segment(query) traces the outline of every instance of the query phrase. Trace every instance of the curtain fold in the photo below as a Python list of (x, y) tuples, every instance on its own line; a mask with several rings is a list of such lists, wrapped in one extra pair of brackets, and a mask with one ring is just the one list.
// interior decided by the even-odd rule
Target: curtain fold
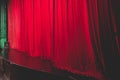
[[(21, 51), (23, 51), (32, 56), (41, 56), (45, 58), (50, 58), (51, 55), (50, 54), (52, 50), (51, 40), (52, 32), (52, 11), (53, 13), (52, 8), (52, 0), (51, 1), (47, 0), (34, 0), (36, 1), (30, 0), (31, 1), (23, 0), (11, 0), (9, 4), (9, 8), (8, 12), (9, 18), (9, 24), (8, 22), (9, 28), (9, 41), (11, 45), (11, 48), (13, 48), (17, 49)], [(12, 31), (15, 30), (14, 32)], [(15, 16), (12, 16), (13, 15)]]
[(55, 1), (55, 33), (54, 37), (55, 39), (54, 54), (54, 58), (55, 66), (62, 69), (70, 70), (75, 73), (79, 74), (83, 74), (95, 76), (97, 72), (96, 62), (93, 49), (92, 46), (89, 32), (88, 17), (87, 7), (86, 0), (59, 0)]
[(28, 0), (10, 0), (8, 10), (8, 37), (10, 44), (11, 48), (19, 50), (24, 52), (24, 54), (28, 54), (29, 56), (36, 57), (41, 57), (42, 59), (46, 59), (51, 60), (54, 64), (55, 67), (73, 72), (74, 73), (81, 74), (98, 78), (99, 80), (103, 80), (103, 76), (102, 73), (104, 73), (107, 67), (111, 66), (106, 63), (111, 59), (107, 59), (107, 55), (111, 55), (108, 57), (114, 59), (116, 57), (112, 57), (116, 50), (115, 49), (116, 43), (113, 35), (115, 23), (113, 24), (114, 20), (114, 16), (112, 13), (111, 7), (108, 0), (100, 0), (102, 1), (94, 0)]
[(119, 76), (115, 73), (120, 71), (117, 70), (119, 70), (118, 65), (120, 60), (118, 59), (120, 58), (119, 54), (119, 50), (120, 50), (118, 45), (119, 45), (116, 40), (116, 35), (115, 35), (117, 30), (116, 29), (116, 25), (113, 13), (111, 2), (110, 0), (103, 0), (105, 1), (101, 0), (99, 1), (93, 0), (88, 0), (89, 16), (89, 20), (90, 30), (92, 42), (94, 44), (92, 44), (94, 49), (96, 58), (98, 63), (98, 66), (101, 67), (101, 68), (104, 72), (106, 76), (110, 76), (112, 80), (119, 78), (117, 77)]

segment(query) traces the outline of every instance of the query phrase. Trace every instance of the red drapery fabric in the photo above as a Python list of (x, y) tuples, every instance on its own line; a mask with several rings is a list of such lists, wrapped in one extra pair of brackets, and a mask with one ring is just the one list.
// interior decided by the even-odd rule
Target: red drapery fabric
[(11, 48), (13, 48), (17, 49), (21, 51), (23, 51), (32, 56), (45, 56), (46, 58), (50, 58), (50, 54), (52, 49), (51, 43), (52, 37), (52, 0), (51, 1), (51, 2), (48, 0), (34, 0), (36, 1), (30, 0), (31, 1), (25, 0), (11, 0), (9, 3), (8, 17), (9, 21), (9, 33), (8, 31), (9, 37), (9, 41), (11, 45)]
[[(38, 57), (38, 56), (44, 59), (48, 59), (52, 61), (53, 62), (55, 67), (62, 69), (68, 70), (75, 73), (80, 74), (82, 74), (99, 78), (101, 80), (101, 72), (97, 65), (98, 64), (97, 62), (95, 53), (99, 53), (98, 54), (97, 56), (103, 68), (104, 68), (104, 60), (102, 54), (101, 46), (100, 42), (99, 21), (99, 12), (98, 7), (103, 9), (103, 7), (98, 5), (98, 3), (96, 0), (28, 0), (11, 0), (9, 1), (8, 14), (8, 36), (11, 48), (18, 49), (16, 50), (22, 51), (29, 55), (34, 57)], [(105, 2), (108, 0), (102, 0), (99, 4), (102, 4), (106, 5), (109, 3)], [(107, 12), (103, 12), (102, 14), (106, 14), (108, 16)], [(90, 30), (92, 34), (92, 38), (90, 32)], [(106, 10), (108, 9), (104, 7)], [(108, 21), (108, 17), (106, 21)], [(94, 48), (93, 46), (94, 43)]]
[(55, 66), (57, 66), (59, 68), (66, 69), (76, 73), (83, 74), (87, 74), (94, 75), (96, 71), (96, 65), (94, 53), (92, 48), (92, 44), (90, 38), (88, 23), (88, 18), (87, 5), (85, 0), (59, 0), (55, 1), (54, 25), (54, 58)]
[(119, 52), (120, 50), (119, 45), (118, 36), (116, 36), (117, 31), (116, 27), (117, 27), (115, 22), (115, 18), (113, 13), (111, 0), (88, 0), (88, 7), (89, 23), (90, 31), (93, 48), (95, 52), (96, 59), (98, 63), (99, 67), (101, 67), (106, 75), (109, 76), (110, 76), (111, 80), (117, 79), (119, 78), (118, 74), (115, 73), (118, 72), (119, 74), (119, 64), (118, 66), (120, 59), (120, 55), (119, 57), (120, 52)]

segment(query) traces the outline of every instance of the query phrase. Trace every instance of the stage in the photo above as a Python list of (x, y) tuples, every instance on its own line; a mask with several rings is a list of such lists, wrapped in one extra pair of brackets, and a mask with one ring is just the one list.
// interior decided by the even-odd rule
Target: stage
[(74, 74), (70, 72), (58, 69), (53, 66), (54, 64), (48, 60), (41, 59), (40, 57), (32, 57), (28, 55), (25, 55), (25, 53), (18, 51), (14, 49), (10, 49), (8, 54), (5, 57), (5, 54), (3, 58), (3, 56), (0, 56), (0, 62), (1, 60), (0, 64), (1, 62), (0, 71), (3, 74), (1, 75), (5, 78), (2, 80), (79, 80), (77, 79), (84, 80), (97, 80), (91, 77), (88, 77), (80, 75)]

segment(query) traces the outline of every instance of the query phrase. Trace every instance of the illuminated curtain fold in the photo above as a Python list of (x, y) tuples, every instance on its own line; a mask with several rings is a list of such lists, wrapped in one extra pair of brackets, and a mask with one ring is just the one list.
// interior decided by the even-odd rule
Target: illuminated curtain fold
[(86, 0), (57, 0), (56, 2), (55, 0), (55, 4), (54, 25), (54, 58), (55, 66), (57, 66), (59, 68), (71, 71), (78, 74), (83, 74), (87, 75), (96, 76), (97, 78), (99, 72), (96, 67), (96, 62), (94, 52), (92, 48), (92, 44), (91, 43), (89, 31), (88, 18), (88, 14)]
[[(104, 54), (109, 53), (104, 50), (105, 48), (102, 44), (106, 44), (107, 49), (109, 49), (113, 50), (113, 48), (109, 47), (111, 40), (112, 40), (110, 36), (111, 32), (110, 28), (110, 24), (113, 21), (109, 21), (110, 17), (109, 18), (110, 14), (107, 12), (109, 7), (104, 5), (108, 5), (107, 0), (102, 0), (98, 2), (97, 0), (28, 0), (10, 0), (8, 10), (8, 36), (11, 48), (16, 49), (20, 51), (22, 51), (29, 55), (34, 57), (38, 57), (38, 56), (44, 59), (48, 59), (54, 62), (54, 66), (58, 68), (63, 69), (70, 71), (74, 73), (81, 74), (98, 78), (102, 80), (101, 69), (105, 70)], [(110, 42), (106, 43), (108, 39), (110, 39)]]
[[(23, 51), (31, 55), (32, 56), (41, 56), (46, 58), (50, 58), (50, 54), (52, 50), (51, 42), (52, 30), (52, 0), (49, 3), (49, 0), (34, 0), (36, 1), (30, 0), (11, 0), (9, 4), (9, 14), (8, 12), (9, 21), (8, 26), (9, 24), (9, 41), (11, 45), (11, 47), (17, 49), (21, 51)], [(12, 16), (13, 15), (15, 16)]]
[(6, 22), (7, 24), (6, 17), (6, 3), (0, 3), (0, 48), (4, 48), (4, 44), (6, 41), (6, 37), (7, 39), (6, 35), (7, 33), (6, 32), (6, 27), (7, 29), (6, 24), (7, 26)]

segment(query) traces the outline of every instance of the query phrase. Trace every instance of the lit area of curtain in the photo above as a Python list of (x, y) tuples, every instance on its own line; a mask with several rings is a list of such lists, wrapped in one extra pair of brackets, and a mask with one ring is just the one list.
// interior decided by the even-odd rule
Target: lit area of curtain
[(6, 41), (6, 33), (7, 35), (6, 31), (6, 27), (7, 29), (6, 25), (7, 21), (6, 23), (6, 4), (4, 3), (3, 2), (0, 6), (0, 48), (4, 48), (4, 44)]

